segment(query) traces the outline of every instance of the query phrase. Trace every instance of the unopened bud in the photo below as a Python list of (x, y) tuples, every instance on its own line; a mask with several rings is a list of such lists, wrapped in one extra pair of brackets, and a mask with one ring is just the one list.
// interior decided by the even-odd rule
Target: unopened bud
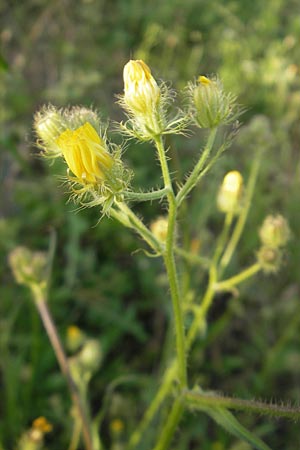
[(266, 246), (262, 246), (257, 253), (257, 259), (261, 266), (263, 271), (266, 273), (273, 273), (278, 271), (282, 262), (282, 253), (281, 249), (277, 248), (274, 248)]
[(156, 239), (162, 242), (165, 242), (167, 237), (168, 227), (168, 221), (167, 217), (161, 216), (162, 217), (158, 217), (155, 221), (151, 223), (150, 228)]
[(242, 197), (243, 189), (243, 178), (239, 171), (231, 171), (226, 174), (224, 178), (217, 197), (217, 205), (220, 211), (227, 213), (233, 213), (237, 211)]
[(83, 370), (92, 372), (94, 373), (99, 367), (101, 363), (102, 359), (102, 349), (100, 343), (95, 338), (87, 340), (82, 349), (78, 355), (78, 360)]
[(9, 263), (15, 277), (17, 283), (26, 285), (30, 286), (34, 284), (38, 284), (39, 285), (45, 282), (46, 278), (47, 266), (47, 257), (46, 253), (40, 252), (31, 252), (28, 248), (20, 246), (11, 251), (9, 255)]
[(164, 128), (164, 114), (162, 104), (164, 100), (161, 90), (153, 76), (149, 67), (141, 60), (130, 60), (124, 67), (123, 73), (124, 85), (124, 94), (120, 99), (120, 103), (126, 110), (131, 119), (133, 131), (144, 140), (150, 140), (156, 135), (162, 132)]
[(288, 224), (286, 220), (283, 216), (279, 214), (275, 216), (270, 215), (266, 217), (259, 231), (260, 238), (263, 245), (272, 248), (279, 248), (285, 246), (288, 241), (290, 237), (290, 230)]
[(194, 115), (196, 123), (202, 128), (213, 128), (219, 125), (228, 123), (232, 120), (235, 103), (235, 96), (230, 93), (225, 93), (222, 85), (219, 79), (210, 79), (204, 76), (199, 76), (197, 84), (192, 86), (192, 99), (194, 110)]
[(56, 141), (59, 136), (66, 127), (65, 121), (63, 117), (61, 112), (52, 106), (49, 106), (44, 108), (39, 112), (35, 114), (34, 123), (34, 128), (38, 138), (38, 145), (44, 149), (46, 155), (50, 155), (53, 157), (57, 157), (61, 155), (60, 149), (57, 145)]
[(160, 90), (155, 80), (152, 75), (149, 67), (141, 60), (130, 60), (125, 66), (123, 71), (124, 85), (124, 101), (135, 114), (147, 115), (148, 114), (152, 115), (155, 111), (160, 98)]
[(85, 335), (82, 330), (78, 327), (74, 325), (72, 325), (67, 328), (66, 341), (67, 346), (70, 351), (73, 352), (77, 351), (82, 345), (86, 339)]

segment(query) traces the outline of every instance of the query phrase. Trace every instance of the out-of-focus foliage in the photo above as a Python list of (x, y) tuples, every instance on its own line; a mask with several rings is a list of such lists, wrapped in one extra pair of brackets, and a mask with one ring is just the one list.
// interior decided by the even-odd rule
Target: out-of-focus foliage
[[(246, 398), (252, 397), (299, 403), (300, 391), (300, 290), (299, 286), (300, 230), (299, 194), (300, 190), (300, 85), (299, 72), (300, 50), (300, 23), (298, 0), (237, 0), (187, 1), (171, 0), (98, 0), (64, 1), (28, 0), (24, 2), (0, 0), (0, 177), (1, 181), (0, 214), (0, 389), (0, 448), (14, 449), (18, 438), (37, 416), (46, 416), (56, 431), (46, 436), (48, 449), (57, 449), (57, 441), (67, 446), (70, 423), (68, 417), (70, 404), (64, 381), (58, 370), (54, 356), (26, 290), (15, 284), (7, 263), (7, 253), (19, 244), (38, 250), (47, 250), (51, 232), (56, 234), (57, 242), (53, 273), (50, 307), (63, 337), (70, 324), (76, 324), (90, 336), (100, 340), (103, 353), (102, 367), (92, 381), (91, 397), (95, 413), (101, 407), (106, 385), (121, 375), (142, 373), (139, 383), (122, 386), (113, 394), (108, 417), (122, 419), (129, 433), (154, 391), (152, 372), (159, 373), (158, 361), (161, 357), (166, 364), (169, 348), (161, 349), (162, 338), (173, 331), (166, 329), (171, 308), (166, 305), (167, 286), (159, 259), (148, 259), (141, 251), (131, 255), (139, 246), (134, 236), (111, 219), (104, 219), (98, 226), (99, 212), (95, 209), (73, 212), (59, 180), (52, 175), (65, 168), (49, 165), (38, 158), (32, 131), (32, 115), (39, 105), (50, 102), (58, 106), (78, 104), (98, 106), (104, 118), (121, 119), (122, 113), (116, 103), (115, 94), (122, 91), (122, 67), (131, 57), (145, 59), (157, 77), (172, 81), (174, 87), (181, 88), (200, 74), (218, 73), (227, 88), (237, 95), (240, 103), (248, 108), (242, 119), (244, 124), (231, 149), (198, 189), (199, 201), (190, 205), (189, 227), (196, 240), (200, 240), (204, 255), (220, 230), (221, 220), (215, 200), (220, 182), (226, 171), (238, 169), (247, 177), (259, 135), (254, 125), (263, 121), (269, 129), (264, 137), (265, 155), (248, 223), (232, 267), (244, 266), (252, 259), (258, 240), (258, 228), (267, 214), (279, 212), (289, 219), (292, 236), (283, 269), (276, 276), (260, 277), (240, 288), (239, 298), (221, 297), (216, 299), (211, 316), (207, 337), (194, 348), (189, 365), (193, 371), (195, 380), (203, 386)], [(202, 416), (186, 415), (174, 449), (241, 450), (246, 448)], [(267, 439), (273, 449), (294, 450), (300, 446), (300, 438), (296, 426), (285, 421), (271, 422), (247, 416), (243, 422)], [(157, 176), (152, 149), (133, 143), (126, 155), (129, 165), (135, 168), (135, 184), (147, 188)], [(178, 164), (173, 168), (178, 176), (189, 167), (203, 140), (197, 131), (184, 149), (180, 138), (174, 142)], [(160, 206), (139, 207), (146, 219), (152, 219), (154, 207), (158, 216), (163, 212)], [(113, 442), (113, 433), (105, 431), (106, 442)]]

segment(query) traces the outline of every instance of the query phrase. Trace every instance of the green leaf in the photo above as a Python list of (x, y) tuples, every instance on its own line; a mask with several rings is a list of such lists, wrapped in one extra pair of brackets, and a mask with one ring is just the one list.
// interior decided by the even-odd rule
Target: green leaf
[(219, 407), (215, 409), (209, 408), (206, 410), (207, 414), (221, 426), (236, 437), (248, 443), (258, 450), (271, 450), (271, 448), (267, 445), (259, 438), (254, 435), (243, 426), (239, 422), (233, 415), (232, 413), (227, 410)]
[(8, 65), (7, 61), (6, 61), (1, 53), (0, 54), (0, 71), (6, 71), (4, 72), (8, 71), (9, 66)]

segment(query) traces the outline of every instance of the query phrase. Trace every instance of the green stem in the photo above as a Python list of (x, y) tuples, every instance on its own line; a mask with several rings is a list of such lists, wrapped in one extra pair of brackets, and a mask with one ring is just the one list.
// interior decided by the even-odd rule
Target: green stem
[(210, 393), (206, 393), (187, 391), (184, 394), (185, 399), (191, 406), (208, 407), (222, 407), (229, 409), (243, 411), (251, 413), (267, 415), (273, 417), (284, 417), (295, 420), (300, 420), (300, 408), (292, 408), (288, 406), (284, 406), (264, 403), (259, 401), (247, 400), (236, 398), (227, 397), (209, 392)]
[[(165, 373), (160, 388), (146, 412), (135, 434), (135, 438), (134, 442), (135, 446), (140, 442), (143, 433), (151, 421), (166, 397), (170, 394), (177, 371), (177, 360), (174, 360)], [(201, 305), (196, 309), (196, 313), (187, 334), (186, 341), (186, 350), (188, 353), (202, 325), (205, 329), (205, 315), (212, 301), (214, 294), (213, 286), (216, 281), (214, 271), (210, 271), (210, 280), (202, 301)], [(131, 450), (132, 446), (128, 447)]]
[(128, 446), (128, 450), (131, 450), (137, 446), (142, 439), (145, 432), (149, 424), (152, 420), (157, 411), (169, 393), (176, 373), (176, 364), (173, 363), (167, 370), (164, 375), (163, 381), (159, 389), (147, 410), (146, 411), (139, 425), (131, 436)]
[(219, 261), (219, 259), (223, 251), (227, 241), (230, 229), (233, 219), (233, 212), (230, 212), (225, 215), (225, 218), (223, 228), (219, 236), (214, 254), (212, 261), (212, 264), (216, 267)]
[(164, 188), (159, 190), (148, 192), (131, 192), (129, 191), (123, 192), (124, 198), (125, 200), (142, 202), (143, 201), (161, 200), (162, 198), (166, 196), (169, 191), (169, 189), (168, 188)]
[(161, 244), (155, 237), (152, 233), (144, 224), (132, 210), (123, 202), (115, 202), (115, 205), (118, 207), (119, 211), (111, 209), (111, 215), (121, 222), (125, 226), (135, 229), (140, 235), (156, 253), (162, 253), (163, 249)]
[(200, 305), (196, 310), (193, 321), (189, 329), (187, 336), (187, 350), (189, 351), (192, 345), (195, 340), (198, 333), (201, 328), (205, 331), (206, 325), (206, 315), (209, 308), (212, 302), (214, 295), (214, 290), (213, 286), (215, 285), (216, 279), (216, 274), (214, 270), (211, 270), (209, 276), (209, 280), (207, 288), (202, 301)]
[(174, 241), (176, 218), (177, 209), (175, 196), (173, 190), (164, 147), (162, 137), (155, 138), (155, 142), (161, 166), (165, 188), (170, 190), (167, 195), (169, 207), (168, 212), (168, 228), (166, 242), (166, 246), (164, 254), (164, 259), (169, 281), (174, 315), (176, 338), (177, 358), (178, 364), (178, 372), (180, 387), (184, 388), (187, 384), (186, 352), (185, 351), (185, 337), (182, 306), (181, 307), (179, 286), (174, 254)]
[(233, 287), (251, 277), (261, 270), (261, 266), (259, 263), (255, 263), (248, 268), (244, 270), (238, 274), (225, 280), (218, 282), (214, 285), (214, 289), (216, 292), (223, 291), (227, 291), (232, 289)]
[(184, 184), (179, 191), (176, 197), (176, 201), (178, 206), (180, 205), (197, 183), (200, 174), (203, 169), (212, 149), (216, 136), (217, 128), (212, 128), (208, 137), (207, 143), (204, 149), (198, 162), (192, 171)]
[(190, 263), (196, 265), (200, 265), (204, 267), (208, 267), (210, 263), (210, 261), (208, 258), (204, 257), (198, 255), (185, 250), (178, 247), (174, 247), (174, 252), (186, 260)]
[(168, 449), (173, 436), (184, 410), (184, 407), (181, 397), (175, 400), (171, 411), (168, 417), (168, 419), (163, 429), (158, 442), (153, 450), (164, 450)]
[(74, 419), (73, 430), (70, 445), (69, 444), (68, 450), (77, 450), (79, 444), (81, 429), (81, 422), (77, 416), (76, 415)]
[(238, 219), (230, 240), (221, 259), (220, 264), (221, 269), (224, 270), (228, 265), (237, 246), (243, 231), (248, 215), (255, 187), (261, 160), (261, 152), (256, 155), (253, 163), (248, 183), (246, 190), (246, 194), (244, 202), (244, 206), (240, 215)]
[[(205, 321), (207, 312), (212, 302), (216, 289), (225, 282), (234, 279), (241, 282), (245, 279), (255, 274), (260, 268), (255, 264), (237, 276), (219, 283), (216, 283), (216, 270), (211, 267), (209, 277), (209, 282), (201, 303), (199, 307), (195, 309), (195, 315), (186, 337), (186, 350), (188, 353), (197, 336), (202, 326), (203, 332), (206, 327)], [(176, 361), (173, 361), (164, 375), (161, 386), (144, 416), (137, 430), (134, 434), (134, 438), (129, 442), (132, 444), (128, 447), (131, 449), (139, 443), (144, 432), (166, 397), (169, 395), (172, 388), (172, 383), (175, 377), (176, 371)], [(178, 254), (182, 254), (180, 248)]]

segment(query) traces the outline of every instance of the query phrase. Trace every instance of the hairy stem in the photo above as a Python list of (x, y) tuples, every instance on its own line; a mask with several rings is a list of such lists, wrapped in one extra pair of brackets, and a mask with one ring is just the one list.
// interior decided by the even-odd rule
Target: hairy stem
[(165, 188), (170, 190), (167, 195), (169, 208), (168, 211), (168, 226), (165, 251), (163, 255), (169, 281), (173, 308), (174, 319), (175, 323), (176, 343), (179, 381), (181, 388), (187, 385), (186, 350), (185, 352), (185, 335), (183, 317), (183, 313), (181, 303), (181, 298), (174, 253), (174, 247), (175, 241), (174, 237), (175, 233), (176, 216), (177, 212), (175, 196), (173, 190), (164, 147), (162, 137), (155, 138), (155, 142), (161, 166)]
[(247, 279), (251, 277), (261, 270), (261, 265), (257, 262), (233, 277), (227, 279), (216, 283), (214, 287), (215, 292), (216, 291), (226, 291), (230, 290), (236, 286), (236, 285), (241, 283)]
[(175, 400), (171, 411), (168, 417), (168, 419), (163, 429), (158, 442), (153, 450), (164, 450), (168, 449), (172, 439), (175, 431), (180, 420), (184, 410), (184, 407), (181, 397)]
[(178, 206), (180, 205), (197, 183), (199, 175), (203, 169), (208, 158), (211, 152), (216, 136), (217, 128), (212, 128), (208, 137), (207, 143), (204, 149), (198, 162), (192, 171), (184, 184), (179, 191), (176, 197), (176, 201)]
[(161, 253), (163, 250), (161, 243), (160, 244), (152, 233), (145, 225), (139, 217), (123, 202), (115, 202), (116, 206), (117, 206), (118, 210), (111, 209), (111, 215), (121, 222), (125, 226), (133, 229), (138, 232), (138, 233), (148, 244), (156, 253)]
[(289, 406), (270, 404), (258, 401), (250, 400), (244, 400), (244, 399), (228, 397), (212, 393), (205, 393), (190, 391), (186, 391), (183, 396), (190, 406), (209, 407), (223, 407), (227, 409), (237, 410), (271, 416), (272, 417), (283, 417), (295, 420), (300, 420), (300, 408), (293, 408)]
[(123, 197), (124, 195), (125, 200), (142, 202), (143, 201), (161, 200), (162, 198), (166, 196), (170, 189), (166, 188), (162, 188), (162, 189), (154, 191), (146, 192), (131, 192), (129, 191), (123, 192)]

